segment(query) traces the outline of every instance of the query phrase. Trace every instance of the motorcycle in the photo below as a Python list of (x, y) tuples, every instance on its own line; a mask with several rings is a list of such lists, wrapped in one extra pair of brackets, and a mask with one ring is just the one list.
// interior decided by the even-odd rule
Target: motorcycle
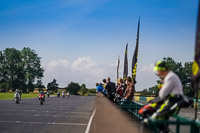
[(67, 92), (67, 98), (71, 97), (70, 96), (69, 92), (68, 94)]
[(59, 98), (60, 97), (60, 93), (57, 93), (57, 97)]
[(20, 94), (19, 93), (15, 93), (14, 96), (16, 103), (17, 104), (19, 104), (20, 100)]
[(39, 94), (39, 100), (41, 105), (43, 105), (43, 104), (45, 100), (45, 95), (43, 94)]
[(47, 96), (49, 99), (50, 94), (51, 93), (47, 92)]

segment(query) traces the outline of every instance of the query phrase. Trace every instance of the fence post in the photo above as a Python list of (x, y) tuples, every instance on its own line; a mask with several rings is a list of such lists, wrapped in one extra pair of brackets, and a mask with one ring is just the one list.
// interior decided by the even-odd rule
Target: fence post
[(178, 122), (180, 122), (179, 118), (177, 118), (176, 131), (176, 133), (179, 133), (180, 131), (180, 123)]

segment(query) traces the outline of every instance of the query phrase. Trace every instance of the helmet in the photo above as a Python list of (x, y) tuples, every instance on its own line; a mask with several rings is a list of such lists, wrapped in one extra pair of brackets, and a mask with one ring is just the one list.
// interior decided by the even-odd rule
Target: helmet
[(154, 68), (154, 71), (158, 71), (159, 70), (164, 71), (168, 70), (168, 68), (167, 64), (163, 61), (157, 61)]

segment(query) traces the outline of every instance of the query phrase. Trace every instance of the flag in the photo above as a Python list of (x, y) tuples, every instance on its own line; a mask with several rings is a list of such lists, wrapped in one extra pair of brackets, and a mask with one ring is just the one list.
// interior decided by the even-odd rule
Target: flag
[(128, 48), (128, 44), (127, 42), (125, 51), (124, 64), (124, 70), (123, 75), (123, 79), (125, 82), (128, 74), (128, 61), (127, 54), (128, 50), (127, 52)]
[[(120, 61), (120, 57), (118, 57), (118, 61), (117, 70), (117, 81), (118, 81), (119, 75), (119, 69)], [(118, 82), (117, 82), (117, 83), (118, 83)]]
[[(197, 26), (196, 32), (196, 36), (195, 49), (194, 62), (192, 68), (192, 72), (193, 76), (192, 81), (194, 83), (198, 82), (200, 75), (199, 69), (200, 67), (200, 17), (199, 19), (200, 15), (199, 17), (200, 13), (200, 10), (198, 10)], [(200, 7), (200, 2), (199, 4), (199, 9)]]
[(195, 45), (195, 51), (194, 60), (192, 68), (192, 84), (196, 94), (195, 107), (195, 121), (197, 118), (197, 112), (198, 96), (199, 81), (200, 77), (200, 68), (199, 70), (200, 66), (200, 3), (199, 1), (197, 20), (196, 38)]
[(138, 56), (138, 51), (139, 37), (139, 32), (140, 24), (140, 20), (139, 18), (138, 23), (137, 37), (136, 40), (136, 45), (132, 60), (132, 78), (134, 82), (136, 78), (137, 62)]

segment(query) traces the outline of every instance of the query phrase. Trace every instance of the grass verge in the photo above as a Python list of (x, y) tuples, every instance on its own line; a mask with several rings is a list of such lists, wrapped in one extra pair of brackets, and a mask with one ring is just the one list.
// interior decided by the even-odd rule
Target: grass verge
[[(0, 100), (5, 100), (14, 99), (14, 93), (0, 93)], [(29, 98), (37, 98), (38, 94), (36, 93), (22, 93), (22, 99)]]

